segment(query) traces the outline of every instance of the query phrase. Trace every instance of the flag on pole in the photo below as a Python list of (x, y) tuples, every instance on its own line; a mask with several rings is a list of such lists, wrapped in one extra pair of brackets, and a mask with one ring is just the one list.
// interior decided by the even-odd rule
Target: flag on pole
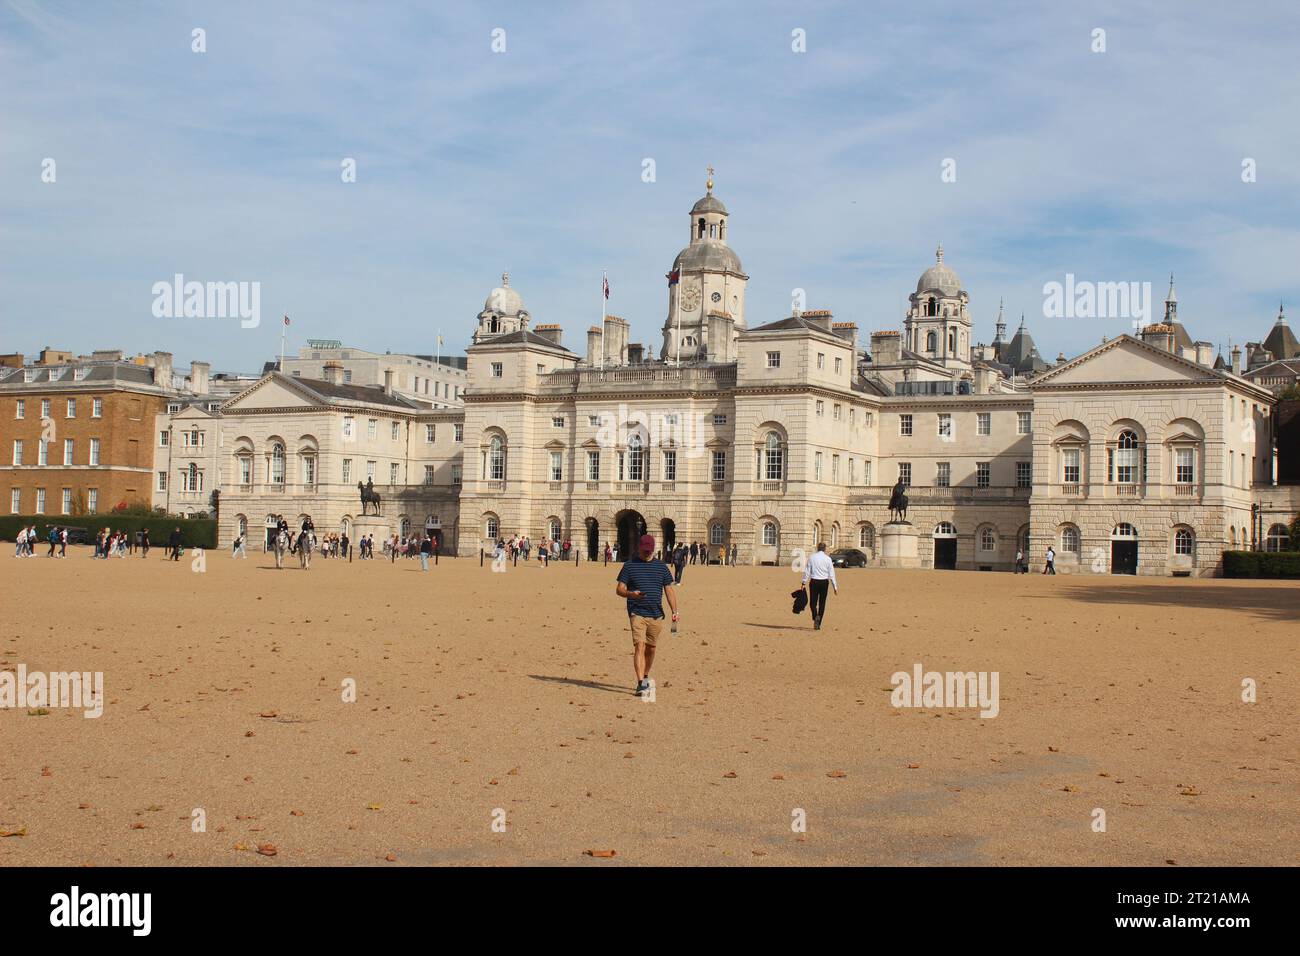
[(283, 324), (286, 326), (290, 326), (290, 319), (286, 313), (283, 320)]
[(678, 268), (667, 274), (668, 283), (669, 287), (678, 284), (680, 277), (680, 268)]
[(603, 296), (607, 301), (610, 297), (610, 288), (607, 277), (606, 275), (603, 279)]

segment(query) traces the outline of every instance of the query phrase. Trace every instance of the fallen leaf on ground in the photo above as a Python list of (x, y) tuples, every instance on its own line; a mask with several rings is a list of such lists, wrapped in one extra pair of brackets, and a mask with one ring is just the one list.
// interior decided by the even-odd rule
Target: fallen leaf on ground
[(597, 858), (611, 858), (616, 856), (617, 851), (612, 849), (606, 850), (593, 850), (589, 849), (584, 851), (584, 854)]
[(278, 852), (278, 850), (274, 844), (266, 843), (258, 846), (257, 851), (260, 855), (271, 856), (275, 856)]

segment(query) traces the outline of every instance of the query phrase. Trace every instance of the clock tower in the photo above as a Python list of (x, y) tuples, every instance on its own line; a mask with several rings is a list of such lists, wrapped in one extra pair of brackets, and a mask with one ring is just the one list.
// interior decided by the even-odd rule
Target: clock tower
[[(744, 296), (747, 279), (738, 256), (728, 245), (728, 212), (724, 204), (713, 195), (713, 168), (709, 166), (706, 195), (695, 203), (690, 212), (690, 243), (677, 254), (668, 275), (669, 287), (668, 312), (664, 326), (660, 359), (689, 361), (712, 355), (735, 355), (734, 339), (744, 327)], [(716, 343), (710, 349), (708, 338), (712, 326), (715, 335), (726, 334), (733, 339), (728, 344)], [(726, 317), (726, 322), (709, 322), (710, 315)]]

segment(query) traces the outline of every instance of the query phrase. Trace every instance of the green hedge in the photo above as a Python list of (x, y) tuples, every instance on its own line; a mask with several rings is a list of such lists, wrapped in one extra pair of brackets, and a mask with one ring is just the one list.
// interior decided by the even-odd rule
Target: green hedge
[(85, 528), (93, 540), (99, 529), (106, 527), (133, 532), (148, 528), (152, 547), (163, 547), (172, 531), (179, 525), (187, 547), (216, 548), (216, 521), (212, 519), (181, 519), (155, 515), (142, 515), (101, 513), (91, 515), (68, 515), (0, 516), (0, 540), (15, 542), (19, 529), (35, 524), (40, 541), (45, 541), (51, 527)]
[(1223, 555), (1224, 576), (1234, 578), (1300, 578), (1300, 552), (1293, 551), (1281, 552), (1227, 551)]

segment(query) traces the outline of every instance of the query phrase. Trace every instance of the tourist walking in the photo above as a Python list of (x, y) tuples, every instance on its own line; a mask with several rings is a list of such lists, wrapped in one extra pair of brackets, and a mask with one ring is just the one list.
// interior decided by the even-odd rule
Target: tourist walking
[(810, 610), (814, 623), (814, 629), (820, 630), (825, 611), (828, 589), (833, 589), (837, 595), (838, 591), (833, 561), (826, 552), (826, 546), (823, 542), (818, 544), (817, 550), (808, 560), (804, 570), (803, 584), (809, 588), (810, 596)]
[(426, 534), (420, 542), (419, 551), (421, 570), (426, 573), (429, 569), (429, 558), (432, 552), (432, 539)]
[(181, 554), (183, 543), (183, 535), (180, 527), (176, 526), (174, 530), (169, 536), (168, 545), (170, 555), (172, 561), (179, 561)]
[(679, 544), (674, 550), (672, 554), (672, 559), (674, 571), (674, 584), (681, 585), (683, 573), (687, 560), (687, 547), (683, 544)]
[(1053, 546), (1049, 545), (1046, 552), (1046, 561), (1043, 574), (1048, 574), (1055, 575), (1056, 573), (1054, 566), (1055, 554)]
[(636, 695), (641, 696), (650, 690), (649, 674), (654, 661), (657, 642), (662, 632), (664, 616), (662, 602), (665, 595), (672, 612), (672, 620), (675, 624), (679, 619), (677, 600), (672, 575), (665, 563), (652, 558), (655, 548), (655, 539), (648, 534), (640, 538), (638, 549), (640, 559), (631, 558), (625, 562), (617, 577), (616, 594), (625, 599), (632, 639), (634, 668), (637, 679)]

